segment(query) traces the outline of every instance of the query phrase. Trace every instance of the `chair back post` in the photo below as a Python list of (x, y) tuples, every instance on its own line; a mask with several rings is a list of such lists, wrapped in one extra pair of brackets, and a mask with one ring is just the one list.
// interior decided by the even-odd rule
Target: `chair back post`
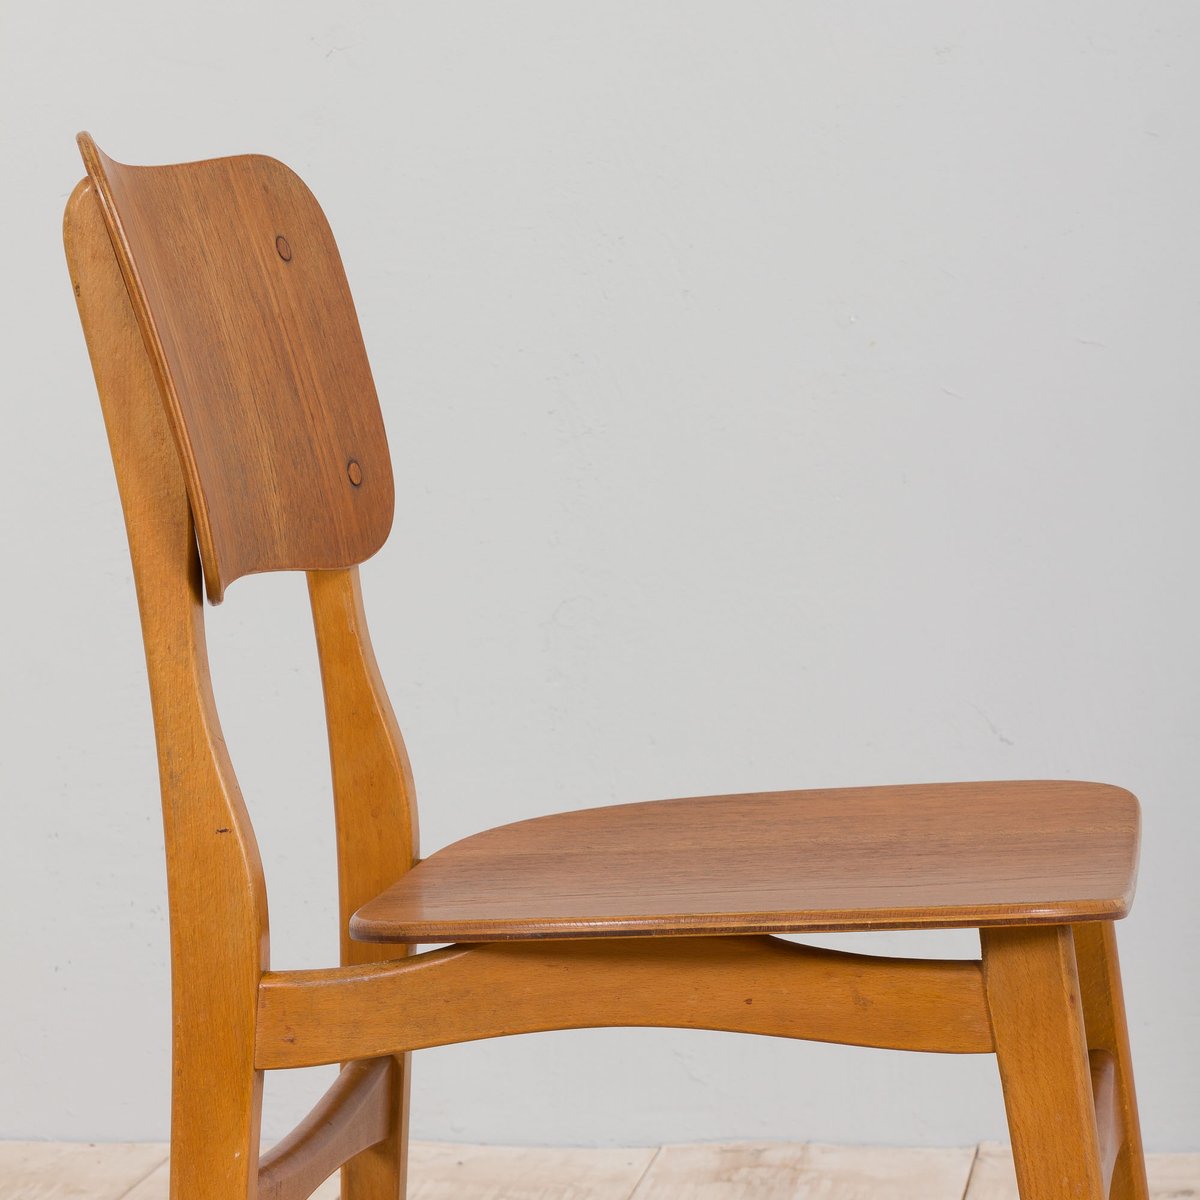
[(341, 961), (344, 966), (405, 956), (412, 947), (398, 944), (383, 946), (350, 940), (349, 927), (353, 912), (391, 884), (414, 864), (417, 852), (417, 823), (414, 784), (403, 739), (375, 659), (364, 614), (358, 567), (308, 572), (308, 583), (319, 657), (327, 721), (336, 823)]
[[(267, 901), (258, 847), (218, 725), (204, 640), (203, 596), (219, 602), (232, 578), (259, 570), (306, 570), (322, 675), (333, 780), (339, 886), (339, 960), (346, 966), (407, 955), (405, 944), (383, 949), (350, 941), (351, 913), (411, 867), (416, 853), (415, 802), (409, 760), (374, 657), (364, 616), (357, 563), (380, 546), (391, 522), (393, 487), (382, 421), (335, 242), (312, 195), (284, 165), (256, 156), (158, 168), (130, 168), (106, 158), (84, 134), (80, 141), (89, 175), (72, 196), (65, 222), (65, 242), (116, 467), (139, 597), (159, 755), (169, 880), (174, 1000), (172, 1191), (218, 1198), (251, 1196), (257, 1183), (262, 1074), (254, 1060), (259, 983), (268, 967)], [(393, 1191), (403, 1163), (408, 1073), (401, 1055), (387, 1074), (385, 1140), (347, 1163), (347, 1178), (361, 1200)]]
[(254, 1069), (255, 1016), (260, 979), (269, 966), (267, 898), (258, 847), (221, 732), (211, 687), (204, 633), (202, 579), (192, 519), (181, 466), (145, 345), (90, 180), (81, 181), (72, 194), (64, 218), (64, 243), (108, 434), (127, 530), (142, 625), (158, 754), (169, 892), (174, 1031), (172, 1129), (173, 1186), (191, 1185), (196, 1196), (251, 1195), (257, 1172), (262, 1073)]
[(299, 177), (279, 161), (258, 154), (152, 167), (129, 166), (107, 157), (86, 133), (79, 136), (80, 150), (142, 340), (177, 458), (172, 477), (182, 478), (208, 599), (220, 602), (229, 583), (244, 574), (276, 570), (307, 571), (325, 696), (335, 800), (343, 964), (371, 961), (382, 956), (349, 941), (350, 914), (412, 866), (415, 850), (413, 786), (406, 751), (373, 656), (362, 607), (357, 566), (382, 546), (393, 519), (394, 483), (378, 400), (337, 244), (320, 206)]
[[(345, 569), (308, 571), (308, 586), (319, 657), (327, 723), (334, 800), (339, 890), (340, 961), (344, 967), (406, 957), (414, 947), (404, 944), (377, 945), (351, 940), (349, 932), (350, 918), (359, 907), (398, 878), (416, 862), (417, 822), (414, 784), (405, 746), (375, 659), (364, 613), (358, 566)], [(404, 1197), (407, 1166), (410, 1073), (407, 1053), (397, 1053), (388, 1069), (388, 1088), (381, 1113), (387, 1136), (344, 1162), (342, 1169), (342, 1195), (357, 1200), (393, 1200)], [(361, 1063), (346, 1070), (363, 1069)]]

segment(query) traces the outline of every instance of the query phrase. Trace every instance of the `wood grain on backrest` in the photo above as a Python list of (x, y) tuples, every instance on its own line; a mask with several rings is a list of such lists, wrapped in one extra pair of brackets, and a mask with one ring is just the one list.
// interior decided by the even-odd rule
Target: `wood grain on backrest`
[(154, 368), (181, 457), (210, 601), (218, 603), (231, 580), (259, 571), (344, 568), (361, 562), (381, 547), (390, 529), (394, 499), (390, 459), (375, 389), (336, 243), (317, 201), (290, 168), (266, 156), (245, 156), (158, 167), (132, 167), (109, 160), (85, 133), (79, 140)]
[[(76, 295), (110, 437), (138, 588), (156, 723), (172, 896), (172, 927), (177, 934), (216, 912), (204, 891), (231, 861), (241, 873), (241, 883), (222, 878), (222, 897), (241, 908), (217, 929), (219, 944), (174, 970), (199, 995), (195, 971), (217, 988), (230, 974), (213, 968), (235, 941), (234, 923), (247, 940), (246, 962), (266, 951), (266, 900), (255, 838), (221, 734), (209, 681), (201, 586), (201, 514), (208, 514), (211, 559), (204, 563), (211, 598), (240, 573), (273, 568), (307, 569), (328, 724), (335, 806), (343, 963), (405, 955), (403, 944), (381, 952), (348, 939), (349, 914), (409, 870), (417, 856), (416, 800), (407, 753), (371, 648), (356, 562), (382, 543), (391, 519), (392, 483), (378, 407), (335, 245), (316, 203), (288, 168), (270, 159), (225, 159), (176, 167), (130, 168), (110, 163), (81, 135), (90, 171), (69, 202), (63, 230)], [(300, 258), (291, 238), (310, 248), (307, 272), (280, 282), (255, 248), (258, 230), (289, 229), (287, 271)], [(196, 237), (196, 282), (170, 260), (174, 238)], [(326, 312), (307, 282), (320, 277), (332, 298)], [(216, 382), (180, 392), (176, 377)], [(121, 250), (131, 226), (139, 230), (133, 249)], [(352, 455), (353, 474), (336, 461), (339, 454)], [(224, 171), (228, 196), (213, 182)], [(184, 940), (194, 950), (202, 944), (190, 932)]]

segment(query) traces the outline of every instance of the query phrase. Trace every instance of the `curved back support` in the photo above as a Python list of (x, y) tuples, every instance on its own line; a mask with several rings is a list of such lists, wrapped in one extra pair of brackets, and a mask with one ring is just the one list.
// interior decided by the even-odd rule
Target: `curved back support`
[[(212, 694), (205, 644), (200, 570), (183, 476), (153, 374), (90, 182), (84, 179), (71, 194), (64, 220), (64, 239), (76, 297), (99, 392), (125, 516), (139, 604), (158, 751), (170, 902), (174, 1044), (172, 1144), (177, 1155), (203, 1157), (212, 1136), (257, 1149), (257, 1116), (262, 1074), (254, 1071), (254, 1016), (259, 981), (268, 964), (268, 926), (265, 887), (258, 847), (224, 743)], [(216, 1112), (207, 1129), (177, 1120), (185, 1093), (220, 1094), (221, 1089), (242, 1088), (244, 1104)], [(256, 1163), (241, 1160), (224, 1164), (221, 1182), (235, 1187), (255, 1177)], [(212, 1036), (201, 1041), (193, 1033), (199, 1027)]]
[(231, 580), (260, 570), (349, 568), (379, 550), (390, 530), (394, 498), (390, 460), (378, 402), (352, 300), (334, 238), (316, 199), (296, 175), (276, 159), (252, 155), (167, 166), (132, 167), (104, 156), (87, 133), (79, 135), (80, 145), (163, 397), (183, 466), (209, 599), (218, 604)]
[[(411, 866), (416, 854), (415, 797), (407, 754), (374, 659), (354, 561), (383, 542), (392, 513), (392, 478), (379, 409), (336, 245), (316, 201), (293, 173), (273, 159), (251, 156), (167, 167), (135, 168), (112, 163), (84, 133), (79, 140), (90, 173), (69, 201), (63, 235), (111, 442), (138, 587), (158, 737), (170, 870), (177, 875), (187, 862), (207, 866), (213, 848), (203, 839), (171, 846), (171, 813), (221, 807), (213, 827), (235, 836), (246, 881), (240, 889), (255, 942), (266, 942), (266, 906), (256, 843), (219, 730), (208, 677), (196, 542), (212, 596), (245, 570), (307, 567), (330, 739), (337, 833), (342, 960), (348, 962), (391, 956), (348, 939), (349, 915)], [(195, 755), (209, 778), (200, 797), (189, 794), (190, 777), (179, 772), (181, 744), (204, 738)], [(287, 228), (289, 259), (261, 252), (265, 229)], [(206, 516), (211, 557), (204, 560)], [(339, 465), (352, 452), (353, 473)]]
[[(416, 852), (415, 800), (407, 755), (371, 650), (355, 563), (383, 542), (392, 514), (392, 481), (378, 407), (332, 236), (304, 185), (274, 160), (242, 158), (175, 168), (123, 168), (105, 160), (83, 139), (91, 175), (72, 192), (64, 218), (65, 249), (112, 450), (136, 582), (158, 749), (169, 885), (174, 1019), (172, 1160), (181, 1178), (203, 1178), (205, 1194), (248, 1194), (256, 1177), (261, 1072), (253, 1067), (258, 986), (268, 966), (267, 898), (257, 841), (220, 731), (206, 653), (201, 556), (211, 598), (238, 574), (274, 568), (307, 568), (329, 732), (337, 834), (342, 963), (403, 957), (408, 946), (380, 947), (349, 941), (349, 915), (412, 866)], [(251, 247), (269, 208), (308, 252), (319, 245), (331, 294), (328, 312), (300, 281), (271, 282), (271, 264), (239, 262), (231, 249)], [(195, 278), (165, 255), (185, 235)], [(196, 1098), (218, 1095), (229, 1102), (198, 1122)], [(240, 1154), (214, 1160), (213, 1143), (244, 1147)], [(359, 478), (347, 477), (340, 457), (352, 454)]]

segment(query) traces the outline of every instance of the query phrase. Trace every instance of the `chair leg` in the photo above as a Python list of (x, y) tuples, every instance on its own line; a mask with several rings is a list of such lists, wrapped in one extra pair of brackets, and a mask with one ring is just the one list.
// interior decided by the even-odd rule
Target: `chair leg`
[(341, 1200), (404, 1200), (406, 1193), (410, 1075), (409, 1054), (394, 1059), (392, 1097), (391, 1132), (387, 1138), (357, 1155), (343, 1165), (341, 1175)]
[(199, 1035), (193, 1043), (177, 1037), (174, 1054), (169, 1177), (169, 1200), (246, 1200), (257, 1195), (263, 1072), (237, 1069)]
[(1116, 1097), (1121, 1133), (1121, 1141), (1113, 1172), (1111, 1200), (1148, 1200), (1148, 1187), (1132, 1068), (1114, 922), (1091, 922), (1073, 927), (1088, 1045), (1091, 1049), (1109, 1052), (1114, 1061)]
[(1071, 928), (1064, 926), (982, 929), (983, 968), (1021, 1200), (1106, 1200), (1085, 1029)]

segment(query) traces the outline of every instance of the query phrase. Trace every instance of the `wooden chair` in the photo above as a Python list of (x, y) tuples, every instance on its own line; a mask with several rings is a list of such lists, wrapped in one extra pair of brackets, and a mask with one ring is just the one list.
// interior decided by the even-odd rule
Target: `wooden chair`
[[(174, 1021), (170, 1194), (178, 1200), (300, 1200), (340, 1166), (346, 1200), (396, 1200), (405, 1190), (408, 1052), (424, 1047), (533, 1031), (598, 1025), (703, 1028), (913, 1050), (997, 1054), (1023, 1200), (1146, 1200), (1147, 1194), (1113, 924), (1131, 905), (1139, 838), (1138, 802), (1117, 787), (1073, 782), (984, 783), (715, 796), (569, 812), (494, 829), (418, 859), (414, 790), (407, 757), (368, 639), (356, 566), (382, 546), (393, 518), (393, 482), (378, 403), (336, 244), (317, 202), (290, 169), (268, 157), (248, 156), (161, 167), (118, 165), (80, 135), (86, 171), (65, 210), (66, 251), (115, 462), (140, 605), (159, 757), (169, 879)], [(267, 905), (258, 847), (218, 725), (205, 650), (202, 588), (216, 604), (236, 577), (265, 570), (306, 570), (320, 659), (331, 753), (341, 917), (341, 966), (275, 973), (269, 968)], [(803, 947), (773, 933), (962, 927), (981, 929), (980, 961), (882, 958)], [(263, 1071), (342, 1062), (335, 1084), (289, 1138), (259, 1158), (259, 1119)], [(416, 943), (453, 945), (409, 956)]]

